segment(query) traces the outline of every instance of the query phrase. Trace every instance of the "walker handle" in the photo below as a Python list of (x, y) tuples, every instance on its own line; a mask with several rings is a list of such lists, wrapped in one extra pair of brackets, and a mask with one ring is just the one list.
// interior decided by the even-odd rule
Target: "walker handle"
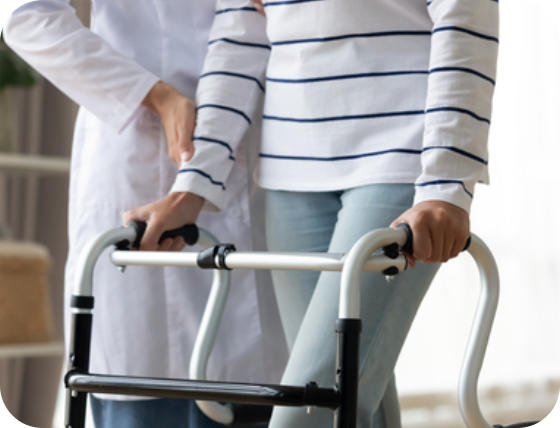
[[(192, 245), (196, 244), (199, 238), (199, 232), (198, 227), (194, 224), (186, 224), (179, 228), (167, 231), (162, 234), (158, 242), (162, 242), (165, 238), (174, 238), (178, 236), (181, 236), (187, 245)], [(130, 246), (132, 248), (139, 248), (141, 240), (145, 232), (147, 225), (147, 223), (143, 221), (132, 221), (129, 225), (135, 229), (136, 234), (136, 238)], [(124, 247), (128, 248), (129, 244), (128, 242), (124, 243), (122, 241), (117, 244), (118, 249), (122, 249)]]
[[(402, 247), (401, 246), (401, 251), (408, 254), (413, 254), (413, 235), (412, 230), (407, 223), (401, 223), (396, 226), (396, 228), (405, 230), (407, 236), (406, 241)], [(465, 246), (462, 251), (466, 251), (470, 247), (471, 241), (471, 236), (469, 236), (466, 242)]]

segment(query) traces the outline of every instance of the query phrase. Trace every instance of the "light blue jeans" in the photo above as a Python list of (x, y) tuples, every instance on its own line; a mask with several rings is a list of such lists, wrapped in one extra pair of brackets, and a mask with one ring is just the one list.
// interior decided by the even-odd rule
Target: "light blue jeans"
[[(131, 400), (129, 401), (99, 399), (90, 394), (90, 400), (94, 422), (96, 428), (222, 428), (226, 426), (210, 419), (201, 412), (193, 400), (169, 399)], [(251, 428), (260, 428), (254, 426)]]
[[(413, 203), (414, 188), (413, 184), (375, 184), (342, 191), (326, 192), (299, 192), (267, 191), (267, 243), (270, 251), (327, 251), (335, 253), (347, 252), (362, 235), (373, 229), (386, 227)], [(361, 315), (363, 323), (360, 348), (358, 428), (400, 428), (400, 413), (393, 372), (400, 351), (418, 308), (439, 266), (419, 264), (398, 276), (389, 284), (381, 273), (364, 273), (361, 279)], [(282, 380), (283, 384), (302, 385), (313, 380), (323, 387), (334, 386), (335, 370), (336, 336), (334, 331), (338, 310), (340, 273), (331, 272), (273, 271), (273, 279), (283, 325), (291, 354)], [(314, 409), (309, 415), (304, 408), (274, 407), (270, 428), (332, 428), (333, 412), (327, 409)]]

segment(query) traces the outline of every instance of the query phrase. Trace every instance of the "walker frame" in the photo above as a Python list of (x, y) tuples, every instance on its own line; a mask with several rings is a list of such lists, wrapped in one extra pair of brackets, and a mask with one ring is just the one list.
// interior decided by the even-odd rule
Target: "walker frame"
[[(203, 411), (212, 418), (227, 425), (250, 422), (251, 416), (266, 417), (273, 405), (288, 406), (326, 407), (334, 410), (334, 428), (356, 428), (358, 381), (358, 354), (361, 325), (359, 276), (361, 271), (376, 271), (391, 276), (406, 270), (407, 262), (401, 250), (411, 243), (411, 234), (405, 229), (380, 229), (369, 232), (360, 238), (347, 254), (305, 253), (238, 252), (231, 244), (220, 244), (211, 234), (192, 225), (180, 231), (173, 231), (172, 235), (182, 234), (188, 244), (198, 243), (209, 248), (200, 252), (151, 252), (125, 251), (128, 244), (140, 241), (144, 229), (137, 223), (117, 228), (101, 234), (84, 249), (79, 262), (71, 305), (72, 309), (71, 332), (65, 380), (67, 391), (65, 428), (84, 428), (87, 398), (87, 393), (104, 393), (159, 397), (195, 399)], [(313, 381), (304, 386), (277, 385), (206, 381), (206, 362), (211, 351), (229, 289), (229, 269), (291, 269), (342, 272), (338, 319), (336, 323), (337, 341), (336, 381), (333, 387), (319, 387)], [(107, 247), (118, 245), (110, 255), (111, 263), (122, 268), (133, 265), (201, 267), (214, 270), (214, 280), (193, 351), (189, 373), (191, 380), (117, 376), (89, 373), (90, 343), (94, 304), (93, 289), (93, 273), (96, 262)], [(480, 411), (477, 393), (477, 384), (499, 298), (499, 279), (497, 266), (490, 251), (481, 239), (472, 234), (468, 250), (479, 268), (481, 289), (461, 371), (458, 389), (459, 408), (467, 428), (492, 428)], [(218, 402), (237, 403), (241, 406), (219, 404)]]

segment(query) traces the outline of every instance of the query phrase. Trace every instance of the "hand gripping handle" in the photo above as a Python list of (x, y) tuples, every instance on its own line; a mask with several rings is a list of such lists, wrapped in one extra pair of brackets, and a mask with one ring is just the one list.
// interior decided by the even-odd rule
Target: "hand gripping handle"
[[(194, 224), (187, 224), (182, 227), (166, 231), (161, 236), (157, 242), (161, 242), (165, 239), (170, 238), (174, 238), (178, 236), (181, 236), (187, 245), (193, 245), (197, 243), (199, 238), (199, 228)], [(134, 221), (129, 224), (136, 230), (136, 237), (133, 243), (131, 244), (127, 241), (122, 241), (116, 244), (119, 249), (139, 248), (141, 240), (145, 232), (148, 223), (141, 221)]]
[[(400, 250), (405, 253), (409, 254), (413, 254), (413, 235), (412, 230), (409, 225), (405, 223), (400, 223), (395, 228), (402, 229), (406, 232), (407, 238), (405, 243)], [(462, 251), (466, 251), (470, 247), (471, 241), (471, 237), (469, 236), (466, 242), (465, 246)]]

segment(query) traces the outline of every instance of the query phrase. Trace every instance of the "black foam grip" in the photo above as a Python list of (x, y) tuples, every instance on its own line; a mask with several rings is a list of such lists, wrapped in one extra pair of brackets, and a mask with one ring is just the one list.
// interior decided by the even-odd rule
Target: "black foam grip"
[(187, 245), (192, 245), (196, 244), (199, 238), (199, 232), (198, 227), (194, 224), (188, 224), (179, 228), (164, 232), (160, 238), (159, 242), (167, 238), (173, 238), (179, 236), (181, 236)]
[[(199, 232), (198, 227), (194, 224), (187, 224), (182, 227), (164, 232), (160, 237), (158, 242), (161, 242), (165, 239), (170, 238), (174, 238), (178, 236), (182, 237), (186, 244), (191, 245), (196, 244), (199, 238)], [(135, 228), (136, 234), (136, 238), (132, 246), (134, 248), (139, 248), (142, 238), (145, 232), (147, 226), (146, 222), (140, 221), (135, 221), (130, 224)]]
[(471, 236), (469, 236), (465, 244), (465, 246), (462, 251), (464, 251), (468, 250), (471, 244), (472, 238), (471, 240)]
[[(401, 223), (396, 226), (396, 228), (405, 230), (407, 238), (403, 246), (401, 247), (401, 251), (408, 254), (413, 254), (413, 235), (412, 230), (409, 225), (405, 223)], [(472, 240), (470, 235), (469, 236), (462, 251), (467, 251), (470, 246)]]

